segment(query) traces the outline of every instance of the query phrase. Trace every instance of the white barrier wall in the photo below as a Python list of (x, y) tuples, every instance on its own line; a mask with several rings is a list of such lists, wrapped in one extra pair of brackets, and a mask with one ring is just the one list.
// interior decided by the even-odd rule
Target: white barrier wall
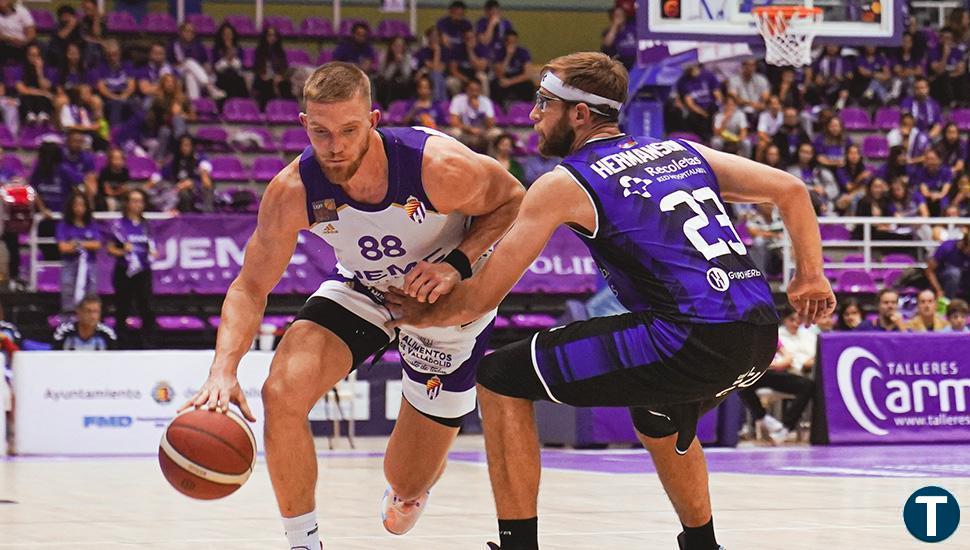
[[(14, 354), (14, 390), (16, 397), (16, 432), (18, 454), (103, 454), (156, 453), (164, 428), (176, 413), (177, 408), (196, 392), (206, 378), (213, 355), (213, 351), (134, 351), (130, 352), (27, 352)], [(257, 439), (258, 449), (262, 450), (262, 407), (260, 389), (267, 375), (272, 352), (250, 352), (243, 358), (238, 373), (239, 381), (257, 421), (252, 427)]]

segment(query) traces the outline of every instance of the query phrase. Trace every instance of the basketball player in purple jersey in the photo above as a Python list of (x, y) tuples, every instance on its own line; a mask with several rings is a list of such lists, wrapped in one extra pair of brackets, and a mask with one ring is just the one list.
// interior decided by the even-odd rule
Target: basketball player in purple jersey
[(566, 157), (556, 169), (540, 177), (528, 191), (516, 221), (483, 270), (431, 306), (392, 291), (387, 299), (398, 318), (388, 325), (406, 327), (444, 326), (465, 323), (496, 307), (541, 251), (558, 225), (566, 224), (583, 239), (618, 299), (632, 313), (583, 321), (537, 333), (532, 339), (507, 346), (483, 359), (478, 374), (489, 470), (498, 513), (501, 546), (488, 542), (488, 549), (537, 550), (537, 498), (540, 471), (539, 450), (532, 401), (545, 400), (577, 406), (628, 406), (641, 441), (650, 453), (664, 487), (683, 526), (677, 542), (685, 550), (717, 550), (705, 459), (695, 435), (697, 418), (737, 389), (754, 383), (767, 368), (776, 350), (778, 317), (767, 282), (750, 259), (727, 214), (723, 201), (777, 204), (793, 240), (797, 269), (788, 291), (790, 301), (807, 324), (832, 313), (836, 300), (822, 272), (821, 244), (817, 222), (804, 183), (784, 172), (692, 143), (626, 135), (619, 130), (616, 116), (627, 95), (628, 74), (621, 64), (600, 53), (578, 53), (555, 59), (545, 67), (532, 115), (543, 155)]
[(385, 455), (384, 468), (389, 485), (382, 502), (383, 526), (393, 534), (404, 534), (415, 524), (426, 503), (430, 489), (445, 468), (446, 454), (458, 432), (463, 416), (476, 408), (476, 368), (486, 348), (496, 312), (489, 310), (464, 326), (393, 331), (384, 326), (392, 318), (382, 299), (389, 286), (404, 286), (405, 274), (411, 273), (408, 288), (414, 297), (433, 302), (479, 268), (487, 251), (511, 226), (525, 191), (495, 160), (472, 152), (457, 141), (427, 128), (377, 128), (380, 113), (372, 110), (368, 76), (353, 65), (332, 62), (317, 69), (305, 85), (306, 112), (299, 115), (312, 144), (272, 180), (264, 194), (255, 231), (247, 246), (242, 270), (227, 292), (210, 376), (196, 396), (185, 405), (225, 411), (229, 402), (237, 403), (248, 420), (254, 420), (235, 376), (238, 365), (257, 332), (269, 294), (287, 267), (302, 229), (309, 229), (336, 249), (337, 271), (309, 298), (277, 348), (261, 395), (265, 410), (265, 441), (268, 468), (291, 549), (310, 550), (321, 548), (315, 510), (316, 456), (307, 416), (314, 404), (354, 368), (398, 338), (404, 373), (402, 406)]

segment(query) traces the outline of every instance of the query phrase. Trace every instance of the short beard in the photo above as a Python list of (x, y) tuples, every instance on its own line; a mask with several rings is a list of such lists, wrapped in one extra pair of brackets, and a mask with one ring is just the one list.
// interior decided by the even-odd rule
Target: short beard
[(571, 151), (576, 135), (574, 130), (569, 125), (568, 117), (563, 116), (552, 129), (550, 134), (545, 136), (540, 135), (539, 152), (543, 157), (566, 157)]
[(350, 163), (346, 167), (338, 168), (328, 168), (327, 165), (321, 162), (321, 167), (328, 180), (335, 184), (343, 184), (348, 182), (356, 173), (362, 163), (364, 157), (369, 150), (370, 138), (368, 133), (363, 149), (360, 154)]

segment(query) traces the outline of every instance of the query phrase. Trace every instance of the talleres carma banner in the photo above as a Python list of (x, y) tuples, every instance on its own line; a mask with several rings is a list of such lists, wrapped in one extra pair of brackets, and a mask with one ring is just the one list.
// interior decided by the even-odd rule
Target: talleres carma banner
[(867, 333), (827, 333), (820, 338), (819, 398), (825, 403), (816, 403), (816, 407), (823, 407), (824, 416), (816, 415), (816, 424), (813, 428), (813, 441), (835, 443), (964, 442), (970, 441), (970, 336), (963, 334)]

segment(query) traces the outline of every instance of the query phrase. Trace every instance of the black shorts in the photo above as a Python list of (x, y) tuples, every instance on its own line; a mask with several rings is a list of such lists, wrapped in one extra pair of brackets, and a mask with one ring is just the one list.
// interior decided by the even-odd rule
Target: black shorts
[(754, 383), (768, 367), (776, 351), (778, 330), (776, 325), (754, 325), (742, 322), (715, 324), (681, 323), (661, 320), (642, 313), (629, 313), (571, 323), (567, 326), (539, 332), (531, 339), (511, 344), (486, 357), (479, 367), (478, 382), (487, 389), (502, 395), (533, 400), (547, 400), (574, 406), (622, 406), (630, 408), (635, 427), (644, 435), (652, 438), (665, 437), (677, 433), (677, 451), (684, 454), (695, 437), (697, 420), (703, 413), (719, 404), (731, 391)]

